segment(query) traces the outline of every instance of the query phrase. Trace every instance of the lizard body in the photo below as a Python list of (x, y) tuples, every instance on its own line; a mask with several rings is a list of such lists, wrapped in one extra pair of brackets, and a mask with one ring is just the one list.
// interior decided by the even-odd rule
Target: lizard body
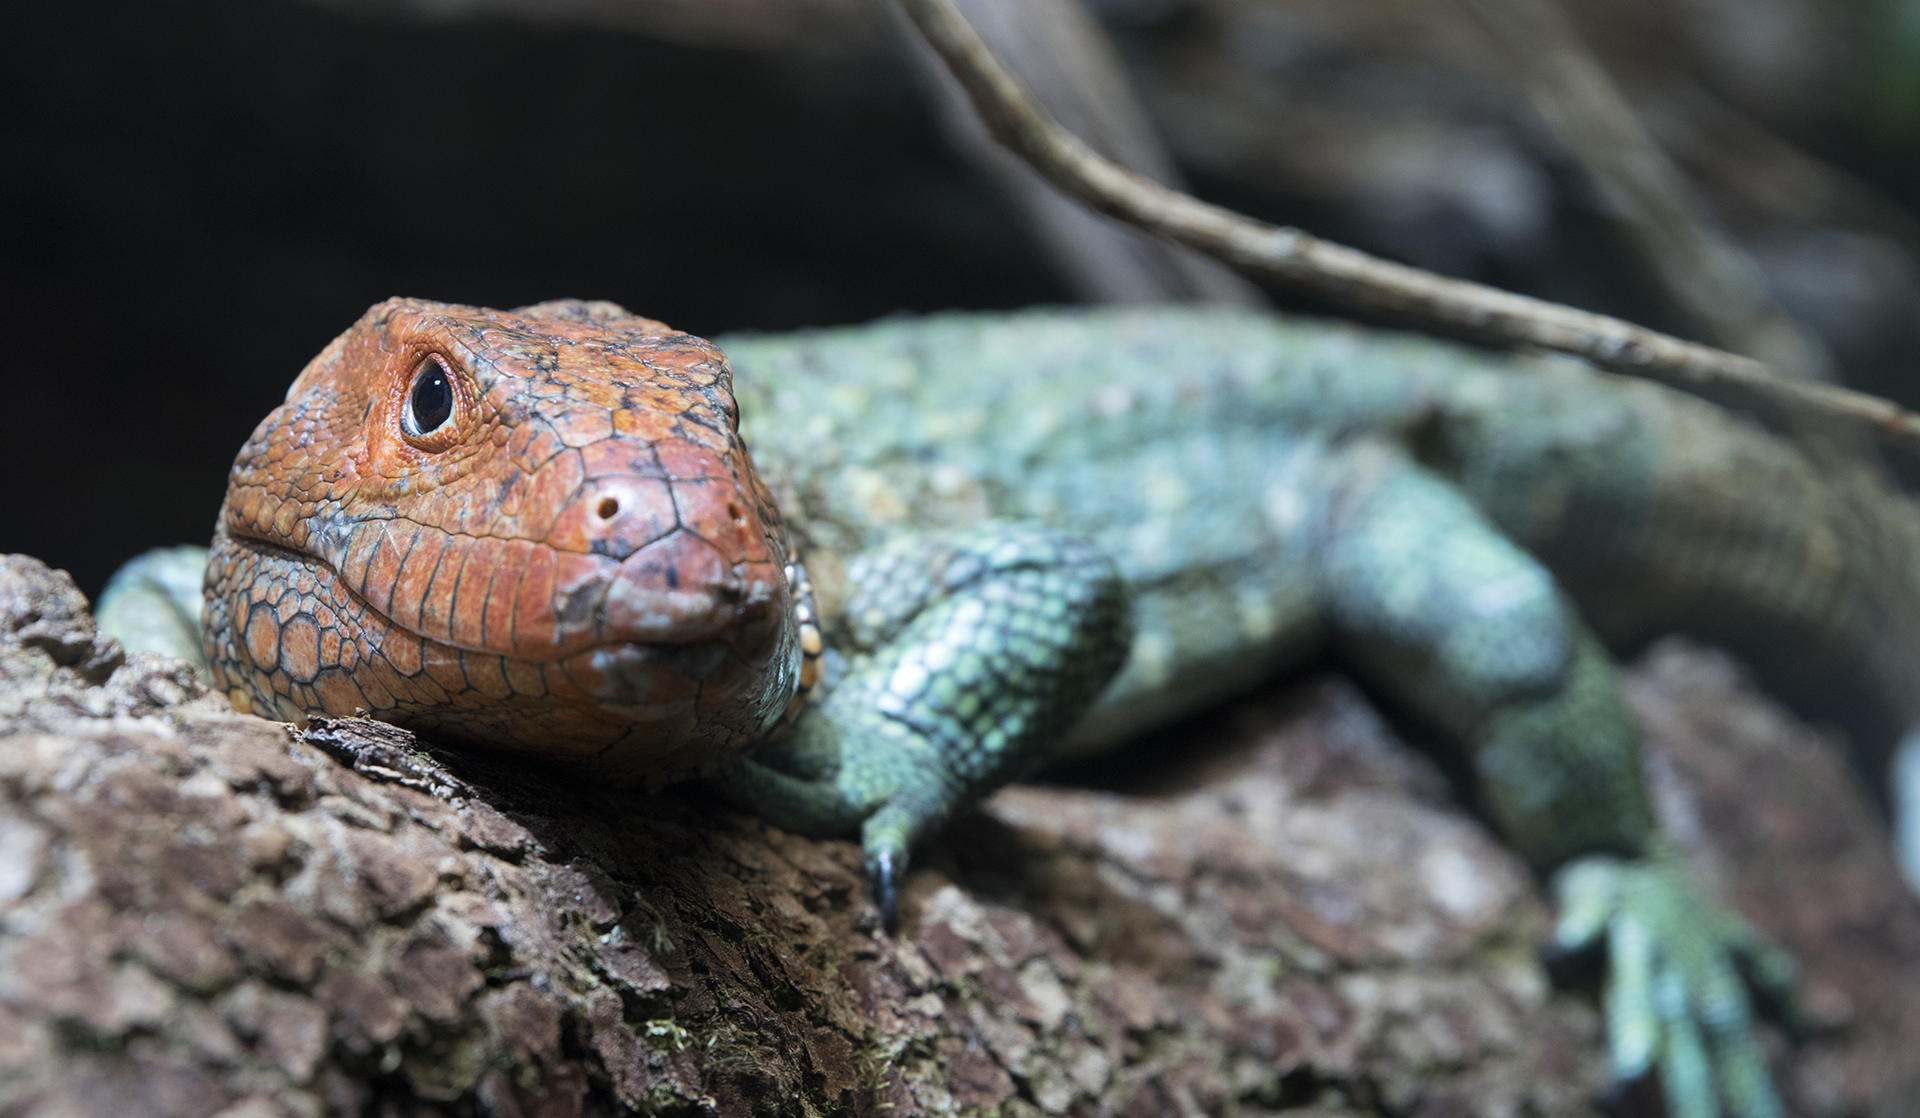
[[(1663, 855), (1639, 772), (1638, 739), (1601, 644), (1685, 628), (1748, 653), (1790, 697), (1843, 699), (1880, 742), (1911, 723), (1917, 639), (1886, 619), (1914, 614), (1920, 518), (1868, 476), (1817, 468), (1788, 445), (1701, 402), (1561, 361), (1500, 357), (1422, 339), (1226, 310), (1055, 312), (938, 318), (724, 343), (738, 381), (712, 346), (604, 304), (557, 303), (506, 313), (396, 299), (375, 308), (310, 366), (238, 459), (206, 576), (205, 647), (217, 682), (243, 706), (280, 717), (367, 711), (441, 735), (561, 758), (629, 782), (706, 772), (777, 823), (816, 833), (861, 831), (884, 906), (913, 841), (981, 791), (1029, 772), (1055, 748), (1094, 750), (1244, 690), (1327, 647), (1466, 748), (1492, 818), (1537, 868), (1562, 873), (1563, 941), (1611, 936), (1610, 1044), (1621, 1075), (1660, 1065), (1676, 1115), (1777, 1115), (1731, 958), (1753, 952), (1778, 986), (1783, 968), (1744, 925), (1707, 905)], [(802, 676), (825, 682), (796, 704)]]
[(1739, 649), (1791, 701), (1846, 720), (1883, 757), (1890, 740), (1920, 718), (1920, 629), (1887, 622), (1920, 609), (1920, 514), (1868, 474), (1814, 463), (1787, 443), (1713, 406), (1666, 389), (1602, 374), (1571, 360), (1501, 357), (1417, 337), (1226, 310), (1160, 310), (942, 317), (791, 336), (723, 339), (737, 370), (749, 444), (816, 568), (824, 555), (855, 554), (904, 526), (933, 527), (992, 517), (1042, 521), (1092, 538), (1117, 561), (1135, 594), (1136, 644), (1126, 668), (1069, 746), (1083, 749), (1214, 703), (1295, 663), (1328, 639), (1326, 587), (1312, 577), (1336, 498), (1388, 458), (1411, 462), (1465, 496), (1503, 535), (1543, 561), (1609, 645), (1626, 648), (1680, 630)]

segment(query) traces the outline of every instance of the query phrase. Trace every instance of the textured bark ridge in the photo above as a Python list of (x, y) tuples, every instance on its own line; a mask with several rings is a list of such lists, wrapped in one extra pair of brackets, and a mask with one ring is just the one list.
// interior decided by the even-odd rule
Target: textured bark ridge
[[(1004, 790), (951, 833), (911, 877), (901, 937), (880, 935), (851, 843), (794, 839), (690, 789), (654, 796), (610, 792), (566, 774), (432, 753), (405, 731), (363, 720), (318, 721), (303, 732), (233, 713), (175, 661), (119, 653), (64, 575), (19, 556), (0, 560), (0, 1114), (560, 1116), (627, 1113), (1371, 1114), (1441, 1116), (1584, 1115), (1600, 1077), (1598, 1020), (1585, 990), (1555, 991), (1533, 950), (1547, 915), (1531, 879), (1344, 682), (1322, 677), (1190, 725), (1105, 766), (1105, 788), (1032, 786)], [(1894, 1116), (1920, 1085), (1920, 913), (1900, 889), (1871, 818), (1826, 745), (1754, 695), (1714, 656), (1668, 650), (1634, 675), (1634, 697), (1662, 744), (1653, 766), (1664, 809), (1717, 885), (1790, 942), (1807, 968), (1809, 997), (1828, 1030), (1782, 1053), (1777, 1070), (1801, 1114)]]

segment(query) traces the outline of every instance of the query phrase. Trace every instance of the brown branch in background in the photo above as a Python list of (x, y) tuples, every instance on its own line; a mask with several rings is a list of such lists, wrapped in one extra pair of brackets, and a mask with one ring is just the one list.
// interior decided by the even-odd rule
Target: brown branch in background
[(1582, 41), (1557, 0), (1456, 0), (1456, 5), (1480, 29), (1526, 89), (1537, 112), (1619, 212), (1622, 225), (1668, 295), (1719, 345), (1761, 360), (1790, 377), (1834, 380), (1831, 358), (1820, 344), (1778, 306), (1756, 261), (1721, 229), (1666, 152), (1656, 143), (1605, 68)]
[[(1041, 177), (1030, 164), (994, 140), (980, 120), (967, 93), (944, 62), (901, 17), (901, 37), (912, 45), (910, 57), (931, 88), (951, 144), (1011, 200), (1038, 242), (1079, 301), (1097, 303), (1208, 302), (1254, 306), (1266, 303), (1261, 291), (1219, 261), (1088, 209)], [(1176, 168), (1134, 92), (1111, 40), (1079, 0), (956, 0), (964, 17), (1038, 104), (1087, 145), (1114, 162), (1177, 190), (1182, 185)]]
[(1468, 332), (1487, 339), (1571, 354), (1618, 372), (1649, 378), (1683, 389), (1864, 426), (1888, 442), (1920, 456), (1920, 416), (1877, 397), (1832, 385), (1784, 379), (1756, 360), (1676, 338), (1617, 319), (1398, 264), (1285, 227), (1269, 225), (1171, 189), (1119, 167), (1088, 148), (1032, 101), (948, 0), (898, 0), (965, 87), (991, 132), (1061, 189), (1095, 209), (1259, 275), (1345, 305), (1388, 313), (1419, 324)]

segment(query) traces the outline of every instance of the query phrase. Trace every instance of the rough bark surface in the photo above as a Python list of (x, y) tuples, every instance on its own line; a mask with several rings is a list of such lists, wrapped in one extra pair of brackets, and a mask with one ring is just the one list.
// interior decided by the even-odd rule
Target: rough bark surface
[[(0, 560), (0, 1115), (470, 1114), (551, 1118), (614, 1113), (1387, 1114), (1435, 1118), (1586, 1114), (1600, 1077), (1598, 1020), (1585, 989), (1555, 990), (1534, 952), (1547, 912), (1524, 868), (1457, 807), (1435, 769), (1403, 748), (1351, 686), (1326, 676), (1192, 724), (1107, 765), (1107, 787), (1024, 786), (1005, 790), (960, 824), (911, 877), (902, 935), (880, 935), (852, 843), (792, 838), (689, 789), (656, 796), (609, 792), (559, 773), (430, 752), (405, 731), (363, 720), (318, 721), (302, 732), (232, 713), (177, 661), (120, 654), (64, 574), (18, 556)], [(1882, 835), (1829, 746), (1760, 698), (1717, 656), (1669, 649), (1634, 673), (1633, 696), (1652, 728), (1662, 807), (1713, 881), (1800, 954), (1825, 1032), (1781, 1052), (1778, 1070), (1801, 1114), (1895, 1116), (1920, 1081), (1920, 913), (1895, 878)]]

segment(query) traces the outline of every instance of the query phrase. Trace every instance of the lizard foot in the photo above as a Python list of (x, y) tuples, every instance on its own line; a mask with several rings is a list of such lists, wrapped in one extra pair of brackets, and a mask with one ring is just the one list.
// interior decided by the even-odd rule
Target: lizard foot
[(1772, 1086), (1762, 1052), (1752, 1033), (1751, 1003), (1737, 963), (1758, 988), (1791, 1006), (1796, 967), (1790, 957), (1745, 920), (1704, 898), (1688, 868), (1669, 850), (1634, 861), (1599, 855), (1573, 861), (1554, 876), (1553, 887), (1561, 915), (1554, 935), (1555, 947), (1573, 951), (1606, 939), (1610, 964), (1604, 999), (1611, 1073), (1617, 1084), (1632, 1081), (1657, 1067), (1670, 1118), (1782, 1118), (1784, 1109)]
[(716, 774), (724, 791), (778, 826), (814, 836), (860, 832), (874, 896), (889, 931), (897, 926), (899, 887), (912, 847), (970, 801), (1037, 768), (1051, 745), (1078, 719), (1119, 667), (1129, 645), (1125, 591), (1111, 564), (1088, 544), (1040, 527), (989, 523), (960, 531), (909, 533), (848, 565), (852, 593), (834, 645), (848, 656), (847, 669), (801, 717), (788, 737)]
[(919, 838), (936, 831), (965, 799), (965, 787), (946, 756), (929, 741), (879, 719), (867, 719), (868, 725), (845, 725), (821, 711), (804, 719), (794, 742), (766, 749), (717, 773), (714, 779), (724, 792), (774, 824), (797, 833), (815, 835), (860, 834), (873, 898), (889, 933), (898, 927), (900, 880), (905, 874), (911, 849)]

